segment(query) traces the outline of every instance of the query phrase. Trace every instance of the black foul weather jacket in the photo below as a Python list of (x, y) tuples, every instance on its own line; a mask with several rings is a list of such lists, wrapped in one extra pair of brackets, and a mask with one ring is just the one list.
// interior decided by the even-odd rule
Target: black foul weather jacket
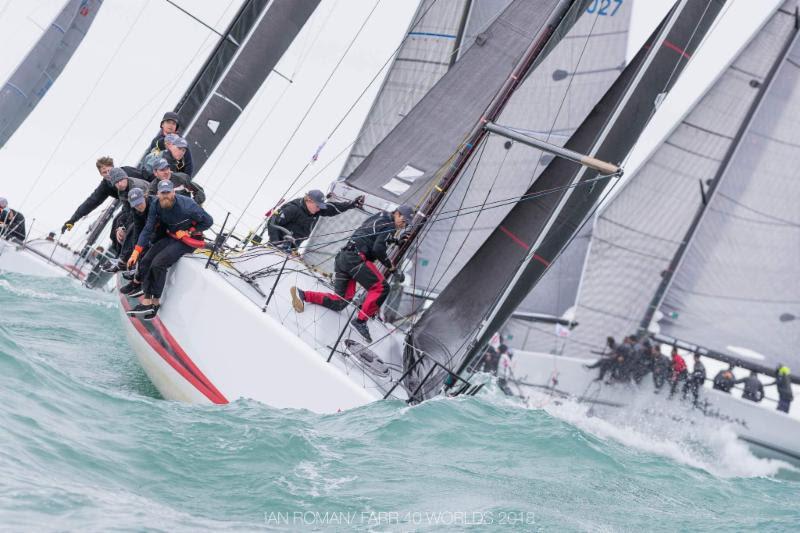
[(291, 234), (295, 247), (309, 237), (317, 220), (320, 216), (330, 217), (338, 215), (354, 207), (354, 202), (327, 202), (327, 207), (314, 214), (310, 213), (306, 207), (304, 198), (297, 198), (286, 203), (276, 210), (270, 218), (267, 225), (270, 243), (278, 243), (287, 241), (287, 236), (281, 228), (288, 230)]
[(344, 249), (357, 251), (370, 261), (379, 261), (388, 268), (392, 268), (393, 266), (387, 255), (387, 249), (393, 240), (396, 229), (392, 213), (382, 212), (368, 218), (351, 236), (349, 241)]

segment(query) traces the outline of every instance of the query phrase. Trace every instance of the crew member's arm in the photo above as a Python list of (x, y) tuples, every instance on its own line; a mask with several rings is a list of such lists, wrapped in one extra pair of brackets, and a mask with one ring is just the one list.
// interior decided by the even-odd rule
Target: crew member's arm
[(75, 212), (65, 224), (73, 224), (80, 219), (90, 213), (104, 202), (108, 198), (114, 196), (116, 191), (103, 180), (100, 183), (87, 199), (77, 208)]
[(270, 243), (279, 244), (286, 242), (291, 239), (291, 235), (288, 235), (284, 230), (289, 228), (301, 215), (300, 209), (293, 204), (288, 203), (280, 208), (279, 213), (272, 215), (268, 221), (268, 231)]
[(359, 208), (363, 207), (365, 197), (362, 195), (352, 201), (344, 202), (334, 202), (326, 201), (327, 207), (319, 211), (319, 216), (335, 216), (353, 208)]
[(157, 198), (153, 198), (149, 207), (149, 212), (144, 227), (141, 231), (137, 240), (136, 247), (138, 249), (142, 249), (149, 245), (150, 241), (158, 219), (158, 212), (159, 206)]
[(395, 268), (387, 254), (388, 245), (387, 241), (388, 239), (394, 231), (394, 223), (390, 221), (386, 223), (374, 226), (376, 234), (372, 250), (372, 256), (378, 261), (379, 261), (391, 271)]
[(195, 228), (199, 233), (208, 229), (213, 225), (213, 218), (201, 207), (194, 202), (189, 209), (189, 217), (196, 222)]
[(193, 162), (190, 148), (187, 148), (183, 157), (184, 167), (180, 170), (189, 176), (193, 176)]

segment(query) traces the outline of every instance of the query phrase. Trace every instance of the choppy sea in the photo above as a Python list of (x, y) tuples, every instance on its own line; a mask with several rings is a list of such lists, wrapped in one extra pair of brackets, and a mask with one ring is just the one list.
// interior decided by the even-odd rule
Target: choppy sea
[(474, 398), (430, 401), (411, 408), (400, 402), (381, 402), (334, 415), (276, 409), (251, 401), (238, 401), (223, 407), (192, 406), (161, 400), (126, 344), (114, 296), (85, 290), (66, 279), (42, 279), (0, 273), (0, 530), (18, 531), (203, 531), (207, 530), (516, 531), (792, 531), (800, 530), (800, 470), (786, 463), (756, 457), (731, 434), (717, 431), (697, 441), (656, 437), (631, 427), (621, 428), (585, 414), (581, 406), (543, 402), (532, 408), (506, 398), (491, 386)]

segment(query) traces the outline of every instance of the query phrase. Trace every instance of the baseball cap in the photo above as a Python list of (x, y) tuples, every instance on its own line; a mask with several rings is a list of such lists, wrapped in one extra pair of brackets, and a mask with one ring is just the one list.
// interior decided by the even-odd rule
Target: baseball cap
[(328, 205), (325, 201), (325, 195), (319, 190), (312, 190), (307, 193), (307, 197), (313, 201), (319, 209), (324, 209), (328, 207)]
[(165, 136), (165, 141), (175, 145), (176, 147), (183, 148), (187, 148), (188, 146), (186, 139), (176, 134), (172, 133)]
[(405, 221), (407, 225), (411, 225), (413, 218), (413, 210), (410, 206), (406, 205), (399, 205), (395, 210), (395, 212), (399, 212)]
[(159, 158), (152, 163), (153, 170), (161, 170), (169, 167), (169, 164), (167, 160), (163, 158)]
[(175, 191), (174, 190), (174, 186), (171, 180), (163, 180), (158, 183), (157, 189), (158, 193), (162, 193)]
[(128, 196), (128, 200), (131, 207), (136, 207), (145, 203), (145, 195), (143, 190), (139, 188), (134, 188), (129, 191)]
[(108, 178), (112, 185), (116, 185), (119, 182), (128, 177), (126, 173), (122, 168), (114, 167), (109, 171)]

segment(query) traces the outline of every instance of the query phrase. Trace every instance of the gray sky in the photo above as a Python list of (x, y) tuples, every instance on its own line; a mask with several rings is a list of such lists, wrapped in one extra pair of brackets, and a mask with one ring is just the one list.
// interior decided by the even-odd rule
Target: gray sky
[[(106, 0), (90, 32), (60, 78), (34, 112), (0, 152), (0, 192), (30, 220), (36, 218), (34, 233), (41, 234), (58, 228), (100, 181), (93, 164), (100, 155), (112, 155), (119, 164), (133, 164), (156, 132), (161, 114), (173, 107), (215, 43), (216, 36), (162, 0)], [(399, 43), (417, 6), (413, 0), (378, 0), (377, 7), (283, 156), (278, 156), (300, 120), (377, 0), (324, 0), (277, 68), (292, 79), (291, 83), (272, 75), (202, 172), (195, 177), (210, 195), (206, 206), (220, 223), (228, 209), (237, 217), (274, 162), (275, 166), (245, 219), (241, 231), (255, 226), (263, 213), (273, 206)], [(729, 0), (723, 18), (695, 56), (638, 145), (626, 168), (628, 175), (758, 27), (779, 0)], [(63, 4), (62, 0), (0, 0), (0, 78), (6, 79)], [(336, 177), (345, 157), (340, 154), (355, 138), (381, 80), (376, 82), (325, 146), (318, 161), (307, 169), (299, 181), (323, 189)], [(628, 56), (635, 52), (673, 2), (669, 0), (635, 0)], [(239, 6), (240, 0), (178, 0), (179, 4), (221, 31)], [(86, 222), (69, 236), (76, 242), (84, 233)], [(332, 165), (307, 182), (331, 160)]]

